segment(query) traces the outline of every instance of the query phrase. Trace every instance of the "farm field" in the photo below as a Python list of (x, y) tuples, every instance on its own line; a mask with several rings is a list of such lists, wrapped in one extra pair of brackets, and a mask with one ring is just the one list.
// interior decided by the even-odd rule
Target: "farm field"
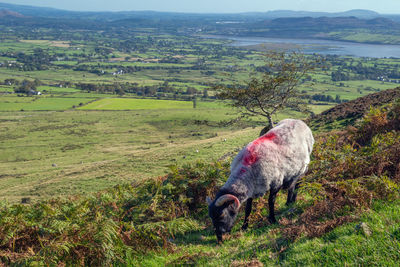
[(73, 107), (85, 104), (90, 101), (95, 100), (95, 98), (82, 98), (50, 97), (24, 97), (8, 96), (6, 97), (0, 97), (0, 111), (20, 111), (18, 110), (27, 111), (47, 111), (64, 110), (73, 108)]
[(79, 108), (83, 110), (126, 110), (149, 109), (187, 109), (192, 107), (193, 103), (186, 101), (177, 101), (163, 100), (141, 99), (132, 99), (110, 98), (105, 99), (101, 99)]

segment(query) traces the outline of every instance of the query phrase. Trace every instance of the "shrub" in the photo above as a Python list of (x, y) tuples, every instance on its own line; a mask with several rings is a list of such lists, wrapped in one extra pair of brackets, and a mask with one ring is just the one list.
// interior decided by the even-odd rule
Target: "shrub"
[(229, 168), (229, 163), (198, 163), (186, 165), (181, 168), (173, 167), (168, 175), (140, 183), (129, 185), (121, 185), (88, 197), (76, 196), (66, 200), (56, 199), (41, 202), (29, 205), (8, 205), (4, 204), (0, 206), (0, 261), (6, 264), (15, 263), (40, 262), (50, 266), (62, 262), (74, 265), (109, 265), (114, 262), (123, 262), (123, 257), (128, 250), (134, 253), (142, 252), (159, 248), (172, 248), (171, 240), (177, 235), (204, 228), (204, 219), (207, 214), (206, 196), (214, 193), (226, 178)]
[(400, 105), (396, 103), (382, 108), (372, 108), (368, 114), (354, 127), (349, 127), (344, 131), (318, 136), (313, 152), (312, 160), (309, 166), (309, 171), (304, 179), (300, 191), (312, 197), (312, 202), (297, 219), (284, 219), (280, 222), (287, 227), (282, 231), (288, 239), (295, 239), (304, 234), (310, 237), (319, 236), (339, 225), (355, 219), (358, 212), (369, 207), (374, 199), (392, 200), (400, 196), (400, 137), (398, 120), (400, 116)]

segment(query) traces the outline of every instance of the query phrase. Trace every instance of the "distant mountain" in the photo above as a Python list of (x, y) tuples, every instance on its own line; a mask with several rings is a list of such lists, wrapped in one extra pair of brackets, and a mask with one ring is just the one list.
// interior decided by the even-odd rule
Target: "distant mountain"
[(345, 32), (351, 35), (362, 29), (368, 32), (378, 32), (384, 34), (396, 34), (400, 33), (400, 23), (394, 21), (386, 18), (380, 17), (369, 19), (362, 19), (353, 16), (349, 17), (297, 17), (270, 19), (247, 24), (247, 27), (233, 31), (232, 28), (217, 29), (227, 35), (263, 37), (294, 38), (333, 38), (328, 33), (337, 32)]
[(7, 17), (15, 17), (20, 18), (25, 17), (25, 16), (19, 13), (11, 11), (5, 9), (1, 9), (3, 10), (0, 10), (0, 18)]
[(112, 20), (134, 18), (147, 18), (157, 16), (167, 18), (165, 17), (184, 19), (188, 17), (194, 18), (213, 19), (227, 19), (236, 21), (238, 20), (271, 19), (286, 17), (347, 17), (352, 16), (364, 19), (369, 19), (383, 16), (376, 12), (368, 10), (357, 9), (344, 12), (335, 13), (321, 12), (298, 11), (284, 10), (280, 10), (264, 12), (253, 12), (233, 14), (208, 14), (188, 13), (145, 11), (133, 11), (111, 12), (82, 12), (61, 10), (52, 8), (38, 7), (31, 6), (0, 3), (0, 8), (14, 11), (22, 14), (26, 16), (34, 16), (56, 18), (78, 18), (105, 19)]
[(60, 14), (60, 13), (64, 14), (68, 14), (70, 12), (51, 8), (40, 7), (36, 7), (23, 5), (19, 5), (4, 3), (0, 3), (0, 9), (4, 9), (10, 11), (16, 12), (21, 14), (25, 16), (44, 16), (42, 17), (51, 16), (56, 16)]
[(357, 9), (353, 9), (355, 10), (349, 10), (349, 11), (333, 13), (325, 12), (317, 12), (301, 11), (281, 10), (271, 11), (264, 13), (265, 17), (271, 19), (275, 18), (294, 17), (311, 17), (315, 18), (320, 17), (348, 17), (353, 16), (359, 18), (366, 19), (379, 17), (382, 16), (378, 13), (373, 11), (367, 10)]
[(389, 19), (384, 18), (362, 19), (353, 16), (351, 17), (322, 17), (314, 18), (310, 17), (290, 18), (279, 18), (272, 20), (267, 20), (262, 23), (270, 28), (284, 28), (286, 27), (292, 29), (305, 29), (328, 30), (340, 28), (369, 28), (373, 27), (375, 29), (393, 27), (399, 28), (400, 24), (393, 21)]
[(383, 17), (390, 19), (397, 22), (400, 22), (400, 15), (384, 15)]

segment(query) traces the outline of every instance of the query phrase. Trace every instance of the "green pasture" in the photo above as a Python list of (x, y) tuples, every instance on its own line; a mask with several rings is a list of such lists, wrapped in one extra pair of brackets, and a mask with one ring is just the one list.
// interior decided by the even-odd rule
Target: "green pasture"
[(81, 92), (81, 90), (74, 88), (57, 87), (53, 86), (38, 86), (37, 89), (37, 91), (46, 92), (47, 94), (58, 93), (72, 93)]
[(72, 65), (70, 66), (74, 65), (76, 65), (79, 63), (76, 61), (53, 61), (52, 64), (57, 65)]
[(11, 86), (1, 85), (0, 86), (0, 92), (3, 93), (7, 93), (5, 92), (9, 93), (13, 93), (14, 91), (14, 90)]
[(149, 109), (187, 109), (193, 107), (193, 102), (189, 101), (181, 101), (163, 100), (141, 99), (135, 99), (113, 98), (107, 98), (105, 99), (101, 99), (79, 108), (85, 110), (126, 110)]
[(101, 93), (90, 93), (83, 91), (79, 90), (78, 92), (70, 94), (66, 94), (67, 97), (82, 98), (97, 98), (95, 99), (103, 98), (107, 98), (115, 96), (116, 95)]
[(358, 33), (351, 32), (353, 33), (344, 34), (342, 33), (337, 36), (341, 36), (342, 40), (358, 42), (364, 43), (374, 43), (393, 44), (398, 44), (400, 43), (400, 39), (398, 36), (385, 34), (374, 33), (362, 32), (356, 32)]
[(0, 56), (0, 61), (4, 61), (2, 62), (7, 61), (12, 61), (16, 59), (10, 57), (6, 57)]
[[(171, 164), (188, 162), (198, 159), (216, 159), (257, 137), (263, 122), (246, 122), (231, 126), (219, 123), (234, 118), (237, 114), (228, 108), (204, 108), (200, 109), (167, 109), (120, 111), (85, 111), (43, 112), (0, 112), (0, 174), (0, 199), (6, 199), (11, 202), (18, 202), (23, 197), (38, 199), (97, 191), (110, 186), (143, 178), (163, 175)], [(196, 123), (196, 121), (207, 121), (207, 123)], [(256, 128), (248, 127), (260, 125)]]
[(86, 98), (77, 98), (55, 97), (45, 97), (43, 96), (31, 97), (2, 96), (0, 99), (0, 111), (17, 111), (21, 110), (28, 111), (35, 111), (58, 110), (65, 110), (70, 109), (74, 106), (77, 106), (81, 104), (84, 104), (94, 99)]

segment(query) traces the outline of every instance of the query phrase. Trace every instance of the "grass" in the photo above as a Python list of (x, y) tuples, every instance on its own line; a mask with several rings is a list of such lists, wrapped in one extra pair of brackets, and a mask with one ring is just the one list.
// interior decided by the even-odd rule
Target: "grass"
[[(379, 201), (375, 202), (371, 210), (363, 214), (357, 223), (351, 223), (337, 228), (333, 231), (320, 238), (308, 239), (305, 238), (289, 246), (280, 259), (279, 264), (285, 266), (305, 265), (310, 266), (369, 266), (396, 266), (400, 260), (400, 220), (398, 216), (400, 212), (400, 201), (393, 202)], [(365, 223), (371, 231), (371, 235), (366, 234), (359, 228), (360, 222)]]
[[(309, 227), (322, 227), (332, 218), (351, 216), (353, 222), (336, 227), (314, 237), (309, 237), (307, 232), (292, 240), (283, 233), (294, 226), (287, 222), (293, 220), (298, 224), (303, 215), (325, 201), (337, 201), (333, 196), (324, 198), (323, 191), (330, 188), (323, 186), (318, 199), (307, 188), (311, 177), (307, 177), (297, 203), (286, 207), (284, 191), (278, 194), (277, 211), (280, 224), (272, 225), (266, 221), (265, 198), (256, 200), (249, 230), (245, 232), (239, 231), (240, 221), (235, 224), (232, 234), (218, 247), (207, 216), (206, 205), (201, 200), (225, 181), (229, 172), (229, 163), (195, 163), (182, 168), (172, 167), (166, 177), (116, 186), (89, 196), (73, 197), (65, 200), (55, 199), (28, 205), (9, 205), (0, 202), (0, 231), (0, 246), (4, 252), (0, 257), (6, 263), (15, 258), (19, 264), (38, 265), (58, 263), (96, 265), (163, 266), (170, 265), (233, 266), (263, 265), (272, 266), (304, 265), (308, 266), (373, 265), (395, 266), (400, 258), (399, 236), (400, 222), (398, 216), (400, 209), (399, 187), (389, 182), (394, 188), (379, 188), (379, 182), (363, 188), (376, 195), (368, 211), (365, 206), (357, 207), (356, 202), (360, 188), (356, 181), (328, 177), (336, 186), (337, 200), (349, 198), (354, 206), (344, 206), (329, 213), (312, 213)], [(317, 183), (326, 181), (327, 175), (341, 165), (335, 161), (323, 162), (324, 156), (341, 159), (348, 149), (343, 145), (335, 155), (336, 144), (319, 140), (311, 166), (312, 174), (319, 169), (314, 166), (320, 164), (326, 167), (320, 175), (325, 178), (313, 182)], [(363, 155), (376, 145), (372, 144), (352, 153), (358, 153), (363, 161), (375, 153)], [(385, 148), (385, 144), (376, 141), (378, 151)], [(389, 198), (382, 195), (386, 192), (392, 194)], [(395, 140), (398, 147), (400, 139), (398, 135)], [(350, 191), (344, 190), (348, 185), (352, 186)], [(358, 176), (357, 181), (362, 182), (363, 178)], [(242, 212), (237, 221), (242, 220)], [(394, 137), (393, 133), (389, 133), (390, 138)]]
[(358, 42), (363, 43), (370, 43), (389, 44), (398, 44), (400, 43), (400, 39), (398, 36), (394, 35), (383, 34), (377, 33), (359, 32), (355, 33), (356, 32), (350, 32), (352, 33), (343, 34), (343, 33), (338, 35), (330, 33), (331, 36), (339, 36), (341, 40)]
[(36, 90), (41, 91), (47, 91), (45, 92), (49, 94), (56, 93), (72, 93), (81, 92), (81, 90), (74, 88), (67, 88), (51, 86), (40, 86), (36, 88), (38, 89)]
[[(26, 196), (34, 200), (97, 191), (121, 183), (165, 174), (169, 165), (182, 164), (195, 160), (215, 160), (256, 138), (264, 124), (262, 120), (244, 121), (231, 125), (226, 122), (237, 117), (237, 111), (219, 102), (206, 102), (198, 101), (198, 108), (192, 109), (192, 102), (155, 100), (147, 99), (103, 99), (111, 103), (146, 103), (145, 109), (119, 111), (113, 110), (102, 111), (74, 110), (54, 112), (62, 108), (70, 108), (74, 105), (91, 100), (90, 98), (69, 98), (45, 97), (36, 99), (31, 97), (3, 97), (0, 107), (4, 109), (13, 109), (17, 111), (0, 112), (0, 122), (2, 126), (0, 132), (0, 174), (0, 199), (7, 199), (11, 202), (18, 202)], [(273, 119), (278, 121), (286, 117), (303, 116), (297, 113), (283, 113)], [(36, 108), (50, 109), (54, 104), (54, 111), (29, 111)], [(170, 103), (189, 106), (189, 109), (178, 106), (172, 109)], [(117, 104), (113, 109), (128, 109)], [(314, 106), (318, 109), (326, 106)], [(18, 111), (23, 107), (25, 112)]]
[(179, 101), (163, 100), (141, 99), (133, 99), (111, 98), (101, 99), (79, 108), (83, 110), (127, 110), (150, 109), (187, 109), (193, 107), (193, 103), (190, 101)]
[(29, 111), (46, 111), (53, 110), (51, 111), (60, 110), (65, 110), (70, 109), (74, 106), (77, 106), (82, 103), (83, 104), (95, 99), (85, 98), (72, 98), (50, 97), (21, 97), (7, 96), (5, 97), (0, 97), (0, 111), (16, 111), (20, 110)]
[[(219, 121), (233, 119), (232, 111), (228, 108), (208, 108), (192, 109), (159, 110), (109, 111), (26, 112), (6, 112), (0, 113), (1, 128), (0, 133), (0, 172), (3, 176), (0, 180), (0, 198), (17, 203), (23, 196), (38, 200), (52, 196), (91, 192), (117, 184), (142, 178), (163, 175), (171, 164), (188, 162), (197, 159), (215, 159), (253, 139), (260, 129), (245, 128), (249, 125), (224, 126), (218, 125)], [(211, 125), (195, 124), (195, 120), (201, 121), (208, 120)]]
[[(400, 221), (398, 217), (400, 210), (400, 201), (393, 202), (379, 201), (375, 202), (371, 210), (365, 213), (355, 222), (338, 227), (330, 233), (318, 238), (303, 238), (290, 244), (286, 243), (272, 232), (279, 226), (267, 226), (260, 229), (251, 229), (245, 233), (235, 232), (235, 237), (227, 241), (221, 246), (216, 246), (212, 232), (206, 231), (190, 234), (186, 237), (181, 237), (175, 241), (175, 253), (169, 253), (166, 249), (160, 252), (152, 253), (132, 259), (129, 264), (137, 266), (188, 265), (192, 264), (200, 266), (249, 266), (251, 262), (268, 266), (396, 266), (400, 259), (399, 231), (400, 227)], [(357, 227), (361, 222), (366, 223), (372, 232), (371, 236), (367, 236)], [(283, 247), (282, 253), (276, 250)]]

